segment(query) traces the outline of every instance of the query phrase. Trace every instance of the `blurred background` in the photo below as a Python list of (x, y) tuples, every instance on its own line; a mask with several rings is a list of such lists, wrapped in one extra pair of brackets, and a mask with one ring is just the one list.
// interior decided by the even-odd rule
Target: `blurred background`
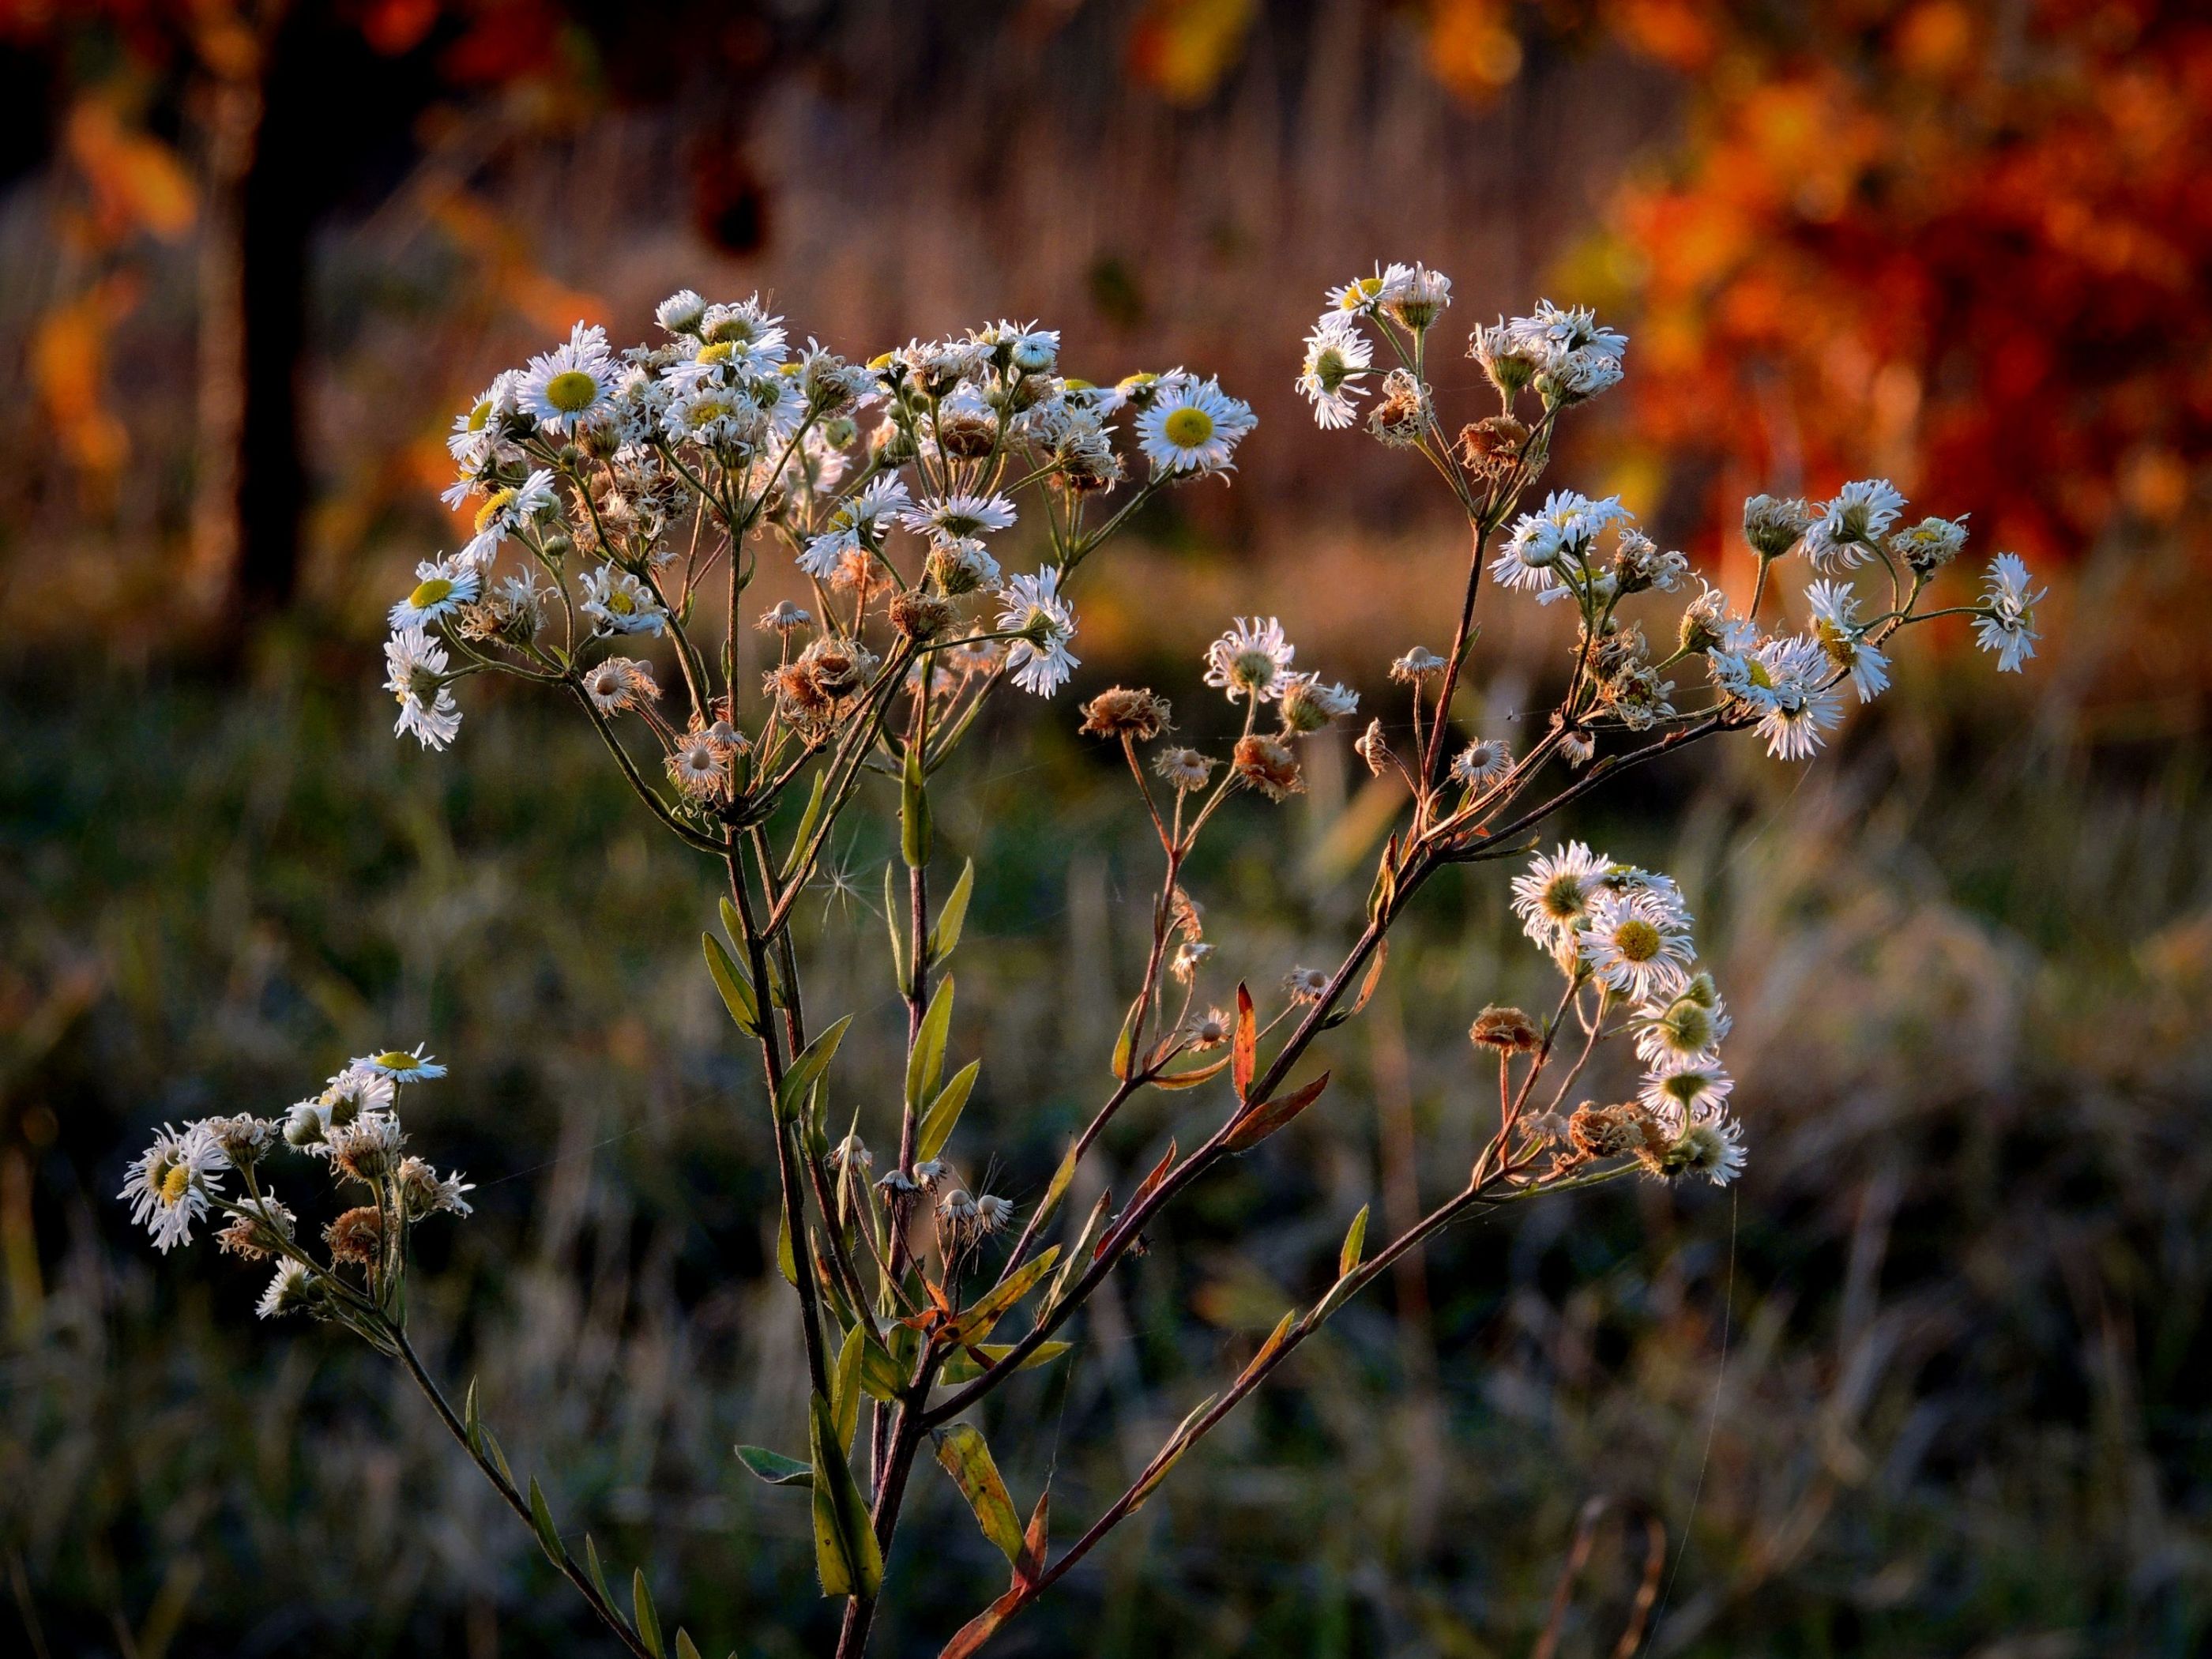
[[(1489, 1656), (1529, 1652), (1583, 1505), (1657, 1516), (1668, 1539), (1656, 1655), (2191, 1655), (2212, 1641), (2212, 834), (2205, 811), (2212, 461), (2212, 34), (2199, 8), (2152, 0), (5, 0), (0, 4), (0, 1612), (10, 1650), (163, 1656), (607, 1651), (418, 1401), (367, 1353), (322, 1329), (260, 1327), (257, 1276), (204, 1249), (164, 1261), (132, 1236), (114, 1189), (156, 1123), (216, 1110), (276, 1110), (367, 1045), (426, 1039), (454, 1073), (411, 1115), (424, 1151), (479, 1183), (476, 1218), (439, 1236), (416, 1305), (434, 1364), (482, 1397), (565, 1523), (656, 1588), (710, 1655), (816, 1651), (835, 1609), (815, 1596), (804, 1501), (756, 1485), (732, 1440), (803, 1444), (788, 1293), (774, 1245), (764, 1114), (692, 939), (711, 913), (711, 874), (650, 836), (582, 728), (473, 684), (458, 748), (428, 757), (389, 735), (380, 611), (414, 562), (455, 541), (441, 437), (453, 410), (579, 317), (643, 337), (653, 301), (761, 289), (800, 337), (860, 355), (1005, 315), (1064, 330), (1069, 372), (1104, 380), (1181, 363), (1218, 373), (1261, 417), (1232, 487), (1151, 512), (1082, 595), (1085, 690), (1140, 677), (1177, 696), (1187, 725), (1218, 720), (1195, 696), (1195, 650), (1231, 611), (1279, 612), (1309, 662), (1387, 696), (1381, 669), (1419, 641), (1439, 647), (1465, 553), (1448, 498), (1363, 436), (1318, 434), (1291, 387), (1299, 341), (1329, 285), (1376, 259), (1420, 258), (1452, 275), (1454, 333), (1541, 295), (1594, 305), (1632, 335), (1628, 382), (1582, 418), (1550, 481), (1621, 493), (1706, 573), (1741, 586), (1735, 508), (1751, 490), (1887, 476), (2052, 586), (2030, 672), (1999, 684), (1960, 629), (1905, 653), (1901, 684), (1808, 771), (1745, 751), (1638, 775), (1560, 828), (1681, 878), (1737, 1018), (1731, 1048), (1753, 1167), (1740, 1188), (1609, 1189), (1468, 1227), (1336, 1322), (1003, 1646), (1007, 1654)], [(1018, 1504), (1048, 1478), (1069, 1536), (1267, 1328), (1329, 1278), (1343, 1226), (1363, 1203), (1389, 1224), (1454, 1190), (1482, 1130), (1480, 1082), (1461, 1034), (1486, 1000), (1537, 1000), (1542, 964), (1483, 866), (1427, 894), (1382, 991), (1330, 1052), (1341, 1087), (1267, 1152), (1202, 1188), (1087, 1321), (1079, 1363), (1000, 1396), (988, 1425)], [(988, 1063), (955, 1146), (965, 1166), (1030, 1201), (1099, 1091), (1154, 875), (1133, 801), (1073, 735), (1073, 702), (1000, 711), (940, 837), (984, 872), (959, 969), (956, 1045)], [(1258, 984), (1356, 926), (1379, 818), (1343, 752), (1322, 750), (1309, 795), (1243, 813), (1194, 884), (1226, 957)], [(840, 1087), (887, 1134), (902, 1024), (869, 911), (890, 849), (857, 827), (804, 927), (819, 939), (818, 1005), (858, 1008)], [(925, 1656), (1001, 1583), (947, 1483), (921, 1475), (879, 1652)], [(1477, 660), (1485, 718), (1502, 734), (1565, 669), (1564, 638), (1495, 609)], [(1641, 1537), (1601, 1530), (1561, 1653), (1610, 1652), (1641, 1565)], [(1132, 1110), (1078, 1185), (1127, 1188), (1204, 1097)], [(1474, 414), (1474, 368), (1445, 360), (1439, 395)]]

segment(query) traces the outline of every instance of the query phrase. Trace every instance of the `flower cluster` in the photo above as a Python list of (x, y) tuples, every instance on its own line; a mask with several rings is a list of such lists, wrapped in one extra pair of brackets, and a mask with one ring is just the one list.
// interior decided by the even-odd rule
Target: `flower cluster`
[[(220, 1248), (248, 1261), (276, 1261), (275, 1272), (258, 1305), (262, 1318), (301, 1312), (340, 1321), (373, 1335), (396, 1300), (407, 1256), (405, 1237), (415, 1223), (436, 1213), (469, 1215), (471, 1183), (407, 1152), (398, 1104), (403, 1086), (444, 1076), (445, 1068), (418, 1048), (358, 1057), (329, 1079), (323, 1089), (276, 1116), (218, 1115), (161, 1129), (146, 1152), (131, 1165), (122, 1196), (161, 1251), (191, 1242), (193, 1227), (213, 1212), (226, 1218), (217, 1235)], [(264, 1180), (266, 1162), (281, 1151), (315, 1161), (343, 1198), (358, 1197), (323, 1228), (324, 1255), (319, 1261), (302, 1239), (298, 1217)]]
[[(1510, 886), (1512, 907), (1528, 938), (1553, 958), (1567, 981), (1567, 995), (1593, 1046), (1607, 1030), (1633, 1033), (1635, 1051), (1645, 1067), (1634, 1099), (1607, 1109), (1584, 1105), (1569, 1120), (1537, 1124), (1538, 1131), (1565, 1144), (1562, 1160), (1571, 1164), (1626, 1152), (1659, 1176), (1698, 1173), (1720, 1184), (1734, 1179), (1745, 1164), (1739, 1130), (1724, 1105), (1734, 1086), (1717, 1051), (1732, 1023), (1710, 974), (1696, 970), (1691, 917), (1678, 886), (1667, 876), (1616, 863), (1577, 841), (1537, 856)], [(1589, 1127), (1600, 1121), (1618, 1133), (1618, 1144), (1600, 1147)], [(1479, 1046), (1508, 1047), (1479, 1021), (1472, 1036)]]

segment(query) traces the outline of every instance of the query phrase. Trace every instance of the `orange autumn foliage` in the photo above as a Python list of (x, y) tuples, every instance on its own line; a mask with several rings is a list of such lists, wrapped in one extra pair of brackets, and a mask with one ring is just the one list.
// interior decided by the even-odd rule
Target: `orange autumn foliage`
[(1814, 491), (1866, 471), (1888, 472), (1905, 489), (1941, 477), (1947, 499), (1972, 508), (1978, 539), (2045, 559), (2078, 556), (2118, 513), (2160, 524), (2177, 518), (2212, 450), (2212, 20), (2191, 6), (2044, 0), (2027, 9), (1945, 0), (1807, 9), (1795, 33), (1759, 33), (1749, 7), (1628, 2), (1613, 9), (1621, 37), (1697, 73), (1689, 139), (1663, 173), (1625, 189), (1593, 269), (1626, 273), (1637, 359), (1631, 401), (1637, 429), (1676, 477), (1707, 478), (1706, 505), (1717, 518), (1748, 479), (1796, 476)]

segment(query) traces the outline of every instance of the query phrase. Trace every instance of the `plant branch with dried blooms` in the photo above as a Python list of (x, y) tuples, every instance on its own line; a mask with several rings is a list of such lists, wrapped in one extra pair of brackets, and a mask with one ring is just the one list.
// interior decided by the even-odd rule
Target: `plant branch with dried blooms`
[[(1184, 874), (1232, 795), (1279, 801), (1304, 789), (1303, 744), (1354, 715), (1357, 696), (1308, 669), (1274, 617), (1237, 618), (1205, 653), (1202, 682), (1229, 702), (1237, 735), (1219, 752), (1175, 742), (1168, 698), (1116, 686), (1085, 704), (1081, 731), (1120, 750), (1161, 860), (1144, 969), (1106, 1061), (1110, 1085), (1028, 1214), (960, 1176), (955, 1139), (982, 1060), (953, 1065), (954, 957), (979, 877), (971, 861), (940, 884), (932, 783), (1005, 687), (1049, 699), (1077, 668), (1076, 573), (1157, 492), (1230, 473), (1254, 416), (1216, 383), (1179, 370), (1102, 386), (1062, 376), (1057, 332), (1004, 322), (855, 363), (788, 336), (757, 301), (713, 305), (686, 291), (659, 308), (662, 341), (616, 354), (594, 327), (495, 380), (453, 431), (453, 505), (476, 502), (475, 534), (392, 607), (386, 668), (401, 732), (443, 749), (463, 722), (456, 687), (488, 673), (553, 688), (578, 705), (652, 819), (718, 866), (727, 893), (702, 941), (706, 970), (759, 1063), (775, 1142), (780, 1267), (798, 1304), (811, 1407), (805, 1456), (738, 1448), (755, 1475), (807, 1494), (822, 1592), (844, 1602), (837, 1655), (864, 1652), (915, 1463), (928, 1448), (1012, 1565), (1012, 1584), (944, 1649), (969, 1654), (1137, 1510), (1184, 1455), (1358, 1291), (1443, 1228), (1476, 1212), (1631, 1176), (1729, 1182), (1745, 1161), (1721, 1046), (1730, 1022), (1674, 882), (1565, 841), (1510, 879), (1511, 906), (1562, 981), (1549, 1016), (1486, 1006), (1469, 1030), (1477, 1065), (1498, 1070), (1498, 1115), (1458, 1192), (1370, 1255), (1364, 1209), (1350, 1226), (1328, 1292), (1284, 1317), (1242, 1370), (1194, 1408), (1125, 1492), (1054, 1556), (1043, 1494), (1024, 1524), (971, 1412), (1018, 1371), (1067, 1360), (1066, 1328), (1170, 1203), (1324, 1098), (1329, 1070), (1292, 1081), (1329, 1032), (1361, 1014), (1385, 969), (1390, 931), (1440, 870), (1524, 855), (1532, 832), (1614, 775), (1712, 738), (1750, 731), (1781, 761), (1810, 758), (1856, 698), (1881, 695), (1895, 635), (1934, 616), (1966, 613), (2003, 670), (2033, 654), (2037, 591), (2012, 555), (1997, 556), (1978, 600), (1929, 610), (1922, 600), (1966, 538), (1961, 521), (1905, 523), (1887, 482), (1851, 483), (1825, 503), (1752, 498), (1743, 518), (1759, 577), (1741, 610), (1641, 532), (1621, 502), (1555, 489), (1533, 505), (1559, 422), (1621, 379), (1626, 340), (1583, 310), (1542, 307), (1471, 337), (1498, 408), (1449, 431), (1425, 374), (1451, 284), (1425, 266), (1392, 264), (1333, 290), (1297, 380), (1324, 428), (1358, 425), (1433, 469), (1464, 512), (1472, 549), (1462, 587), (1439, 608), (1445, 651), (1412, 647), (1388, 671), (1409, 702), (1409, 750), (1373, 720), (1356, 750), (1406, 797), (1376, 866), (1363, 922), (1334, 967), (1299, 967), (1261, 995), (1220, 968)], [(591, 1540), (575, 1561), (535, 1480), (520, 1486), (474, 1400), (455, 1413), (410, 1342), (406, 1292), (412, 1229), (440, 1213), (466, 1216), (468, 1184), (407, 1152), (399, 1097), (442, 1073), (419, 1048), (357, 1058), (289, 1111), (165, 1127), (125, 1190), (164, 1251), (219, 1214), (224, 1249), (276, 1266), (260, 1310), (341, 1324), (393, 1359), (627, 1652), (669, 1650), (641, 1571), (618, 1607)], [(793, 918), (840, 823), (877, 794), (899, 830), (884, 884), (907, 1064), (896, 1121), (831, 1132), (825, 1082), (855, 1015), (810, 1018)], [(1561, 698), (1525, 752), (1468, 726), (1460, 707), (1485, 580), (1510, 597), (1565, 606), (1578, 625)], [(1079, 1220), (1059, 1211), (1103, 1131), (1140, 1094), (1198, 1091), (1222, 1097), (1188, 1154), (1171, 1146), (1118, 1211), (1103, 1197)], [(316, 1248), (263, 1178), (279, 1152), (308, 1159), (346, 1200)], [(744, 588), (779, 549), (811, 590), (741, 629)], [(1802, 630), (1781, 628), (1769, 572), (1796, 556), (1814, 568)], [(1009, 574), (997, 550), (1022, 520), (1042, 528), (1039, 567)], [(1677, 592), (1686, 599), (1654, 647), (1645, 606)], [(879, 1175), (868, 1133), (895, 1147)]]

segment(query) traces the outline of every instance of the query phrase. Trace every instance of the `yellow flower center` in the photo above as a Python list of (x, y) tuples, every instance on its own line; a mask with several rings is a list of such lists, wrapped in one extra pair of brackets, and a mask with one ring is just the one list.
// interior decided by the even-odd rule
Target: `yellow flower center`
[(1637, 917), (1622, 924), (1615, 930), (1614, 943), (1621, 956), (1629, 962), (1635, 963), (1648, 963), (1658, 956), (1662, 944), (1662, 937), (1656, 927), (1648, 921)]
[(187, 1165), (180, 1163), (172, 1164), (161, 1178), (159, 1188), (159, 1197), (164, 1206), (173, 1206), (183, 1200), (191, 1185), (191, 1170)]
[(373, 1063), (380, 1067), (393, 1070), (402, 1070), (412, 1068), (418, 1063), (417, 1057), (405, 1051), (385, 1051), (377, 1055)]
[(469, 417), (467, 429), (471, 432), (482, 431), (488, 423), (492, 411), (492, 403), (489, 398), (479, 402), (473, 409)]
[(434, 577), (421, 581), (410, 595), (409, 604), (416, 610), (423, 610), (444, 601), (453, 592), (454, 584), (450, 580)]
[(473, 527), (477, 533), (482, 534), (498, 514), (506, 509), (515, 499), (516, 491), (509, 488), (501, 489), (490, 495), (477, 512), (473, 521)]
[(618, 614), (626, 615), (633, 614), (635, 609), (635, 601), (628, 591), (620, 587), (614, 587), (610, 590), (606, 603), (608, 609)]
[(555, 375), (547, 383), (544, 394), (548, 403), (564, 414), (576, 414), (590, 408), (597, 399), (599, 392), (599, 382), (584, 371), (572, 369)]
[(1182, 448), (1194, 448), (1206, 442), (1214, 433), (1214, 421), (1206, 411), (1195, 407), (1187, 406), (1176, 410), (1169, 415), (1163, 422), (1163, 434), (1170, 442)]
[(720, 340), (702, 347), (696, 355), (696, 362), (711, 364), (726, 362), (734, 356), (735, 345), (728, 340)]
[(1764, 689), (1771, 690), (1774, 688), (1774, 682), (1770, 672), (1763, 662), (1755, 658), (1749, 659), (1747, 668), (1747, 676), (1753, 684)]

